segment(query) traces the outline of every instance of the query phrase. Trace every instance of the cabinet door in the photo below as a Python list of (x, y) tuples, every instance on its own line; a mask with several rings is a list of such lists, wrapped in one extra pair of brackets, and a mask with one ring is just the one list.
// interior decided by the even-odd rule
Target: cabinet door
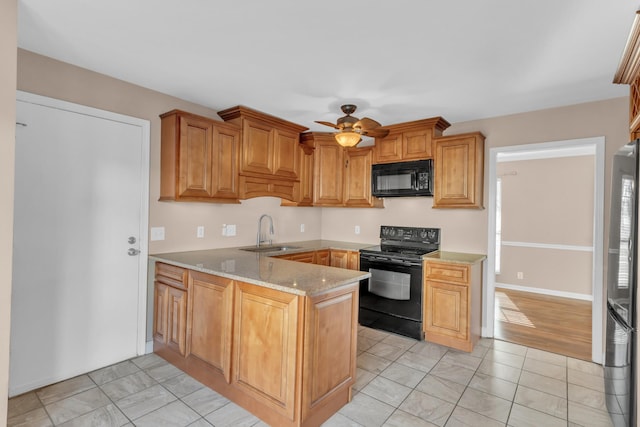
[(337, 392), (345, 386), (349, 387), (355, 382), (358, 320), (358, 290), (359, 286), (356, 282), (347, 289), (342, 289), (306, 299), (305, 348), (302, 388), (302, 420), (306, 419), (314, 408), (321, 409), (330, 395)]
[(154, 334), (154, 339), (162, 343), (166, 343), (167, 337), (167, 318), (168, 286), (160, 282), (156, 281), (154, 285)]
[(189, 353), (208, 363), (223, 374), (227, 382), (231, 382), (231, 354), (232, 334), (233, 280), (198, 272), (192, 271), (189, 274), (189, 311), (190, 339)]
[(367, 148), (347, 149), (345, 152), (346, 164), (344, 180), (344, 204), (348, 206), (371, 206), (371, 177), (372, 155), (372, 148), (368, 147)]
[(303, 206), (311, 206), (313, 202), (314, 179), (313, 181), (314, 167), (314, 154), (312, 150), (308, 153), (300, 149), (302, 153), (301, 158), (300, 174), (299, 195), (298, 205)]
[(233, 380), (237, 388), (290, 419), (294, 417), (296, 386), (296, 376), (300, 362), (297, 357), (299, 350), (298, 335), (298, 328), (301, 324), (300, 296), (241, 282), (237, 282), (235, 305), (233, 356)]
[(422, 129), (420, 130), (403, 132), (402, 155), (403, 160), (416, 160), (432, 158), (432, 140), (431, 135), (433, 131), (432, 129)]
[(213, 197), (212, 167), (212, 156), (213, 126), (211, 122), (188, 116), (180, 116), (179, 157), (179, 174), (177, 178), (178, 184), (177, 197)]
[(339, 206), (343, 206), (343, 178), (346, 165), (344, 159), (344, 149), (334, 141), (318, 141), (314, 155), (314, 205)]
[(396, 162), (402, 160), (403, 144), (402, 133), (391, 133), (383, 138), (376, 138), (374, 152), (374, 161), (376, 164), (381, 163)]
[(331, 249), (330, 254), (330, 266), (335, 267), (347, 269), (349, 268), (349, 251), (343, 250)]
[(424, 329), (428, 341), (430, 333), (459, 340), (467, 340), (469, 327), (468, 306), (468, 285), (464, 285), (427, 280), (425, 284), (425, 314)]
[(289, 259), (295, 261), (300, 262), (309, 263), (313, 264), (315, 261), (315, 251), (308, 251), (310, 252), (305, 252), (301, 253), (291, 254)]
[(347, 265), (349, 269), (355, 270), (359, 270), (359, 260), (360, 256), (359, 252), (355, 251), (349, 251), (348, 254), (348, 260)]
[(271, 126), (247, 119), (243, 121), (243, 130), (241, 156), (241, 172), (245, 173), (264, 174), (270, 175), (273, 174), (273, 128)]
[(320, 250), (316, 251), (316, 254), (315, 263), (319, 265), (324, 265), (329, 266), (330, 264), (330, 251), (327, 249), (323, 250)]
[(238, 184), (238, 153), (240, 138), (240, 132), (235, 128), (229, 127), (215, 126), (213, 132), (213, 167), (212, 171), (213, 179), (213, 188), (212, 193), (213, 197), (220, 198), (236, 199), (239, 197)]
[(274, 154), (274, 162), (273, 171), (275, 176), (286, 178), (297, 179), (300, 173), (299, 156), (299, 134), (275, 128), (273, 156)]
[(171, 348), (177, 351), (182, 355), (186, 355), (186, 320), (187, 310), (186, 292), (172, 287), (168, 287), (167, 301), (167, 329), (166, 344)]
[(434, 176), (434, 208), (447, 207), (481, 208), (483, 203), (484, 151), (484, 138), (480, 133), (457, 135), (449, 137), (437, 138), (435, 143)]

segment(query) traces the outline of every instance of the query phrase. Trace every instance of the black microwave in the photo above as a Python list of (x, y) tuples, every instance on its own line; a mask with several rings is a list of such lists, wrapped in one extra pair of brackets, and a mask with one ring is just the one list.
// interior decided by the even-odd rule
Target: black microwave
[(433, 196), (433, 159), (372, 165), (372, 172), (371, 180), (372, 188), (372, 195), (376, 197), (403, 197), (426, 196)]

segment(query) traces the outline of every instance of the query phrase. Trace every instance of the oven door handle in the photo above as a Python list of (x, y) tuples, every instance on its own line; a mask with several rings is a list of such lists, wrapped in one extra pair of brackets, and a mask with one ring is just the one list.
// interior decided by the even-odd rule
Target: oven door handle
[(403, 260), (384, 257), (374, 256), (361, 256), (362, 260), (366, 260), (366, 261), (386, 263), (398, 264), (406, 266), (420, 266), (422, 263)]

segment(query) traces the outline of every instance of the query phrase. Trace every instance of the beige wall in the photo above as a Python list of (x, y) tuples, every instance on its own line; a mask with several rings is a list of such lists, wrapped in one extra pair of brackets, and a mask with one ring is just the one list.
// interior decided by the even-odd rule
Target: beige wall
[[(593, 245), (593, 226), (595, 155), (576, 156), (502, 162), (498, 163), (496, 170), (501, 181), (502, 195), (501, 212), (502, 222), (502, 242), (515, 242), (524, 246), (501, 245), (500, 274), (496, 275), (496, 283), (588, 295), (592, 295), (592, 251), (587, 252), (566, 248), (562, 250), (535, 247), (539, 244), (589, 247)], [(518, 272), (522, 273), (522, 278), (518, 278)]]
[(7, 418), (7, 408), (9, 360), (12, 261), (13, 212), (15, 129), (16, 50), (17, 44), (17, 0), (1, 0), (0, 5), (0, 68), (0, 201), (0, 265), (0, 425), (4, 425)]
[[(485, 151), (485, 171), (487, 171), (490, 148), (600, 136), (604, 136), (606, 146), (605, 193), (605, 224), (608, 224), (609, 195), (612, 158), (617, 149), (628, 142), (628, 99), (624, 97), (614, 99), (551, 109), (453, 124), (444, 134), (448, 135), (476, 131), (482, 132), (486, 136)], [(322, 217), (322, 237), (329, 239), (346, 239), (365, 242), (377, 241), (380, 224), (431, 226), (442, 228), (442, 250), (487, 253), (488, 225), (487, 210), (476, 210), (432, 209), (432, 198), (406, 199), (385, 199), (385, 209), (324, 209)], [(488, 179), (485, 179), (484, 199), (486, 207), (488, 197)], [(353, 230), (356, 224), (361, 226), (362, 234), (356, 237)]]
[[(320, 209), (281, 207), (279, 199), (268, 197), (244, 201), (238, 205), (193, 203), (158, 202), (160, 175), (160, 114), (175, 108), (182, 109), (219, 120), (215, 111), (198, 105), (67, 64), (23, 50), (18, 50), (18, 89), (29, 92), (149, 120), (151, 124), (150, 181), (150, 227), (165, 226), (165, 241), (150, 242), (150, 253), (156, 253), (255, 244), (258, 217), (263, 213), (271, 214), (274, 220), (275, 241), (294, 241), (320, 238)], [(236, 224), (238, 234), (234, 237), (222, 237), (222, 224)], [(205, 238), (196, 238), (196, 226), (205, 226)], [(305, 233), (300, 233), (300, 224), (305, 224)], [(226, 105), (219, 108), (232, 107)]]

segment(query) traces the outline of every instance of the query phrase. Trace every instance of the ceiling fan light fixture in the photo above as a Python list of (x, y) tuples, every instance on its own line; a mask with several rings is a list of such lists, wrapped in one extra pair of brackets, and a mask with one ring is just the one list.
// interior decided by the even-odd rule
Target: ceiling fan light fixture
[(339, 144), (344, 147), (353, 147), (358, 144), (361, 140), (361, 136), (359, 133), (350, 131), (345, 131), (343, 132), (339, 132), (335, 134), (335, 138), (338, 143)]

